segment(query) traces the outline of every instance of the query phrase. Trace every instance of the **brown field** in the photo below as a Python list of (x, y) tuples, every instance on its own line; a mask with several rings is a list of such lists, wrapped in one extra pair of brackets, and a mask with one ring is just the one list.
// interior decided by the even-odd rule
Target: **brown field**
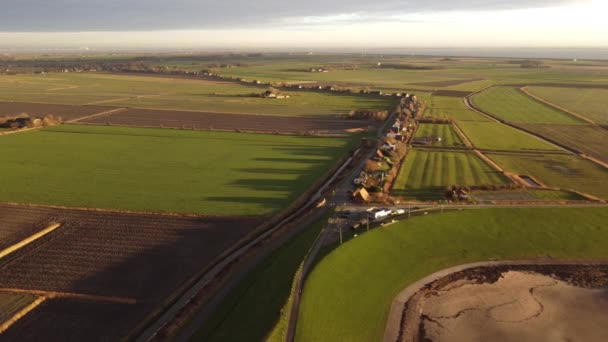
[(321, 132), (337, 133), (355, 129), (365, 129), (374, 123), (370, 121), (336, 119), (317, 117), (296, 117), (243, 114), (234, 114), (198, 112), (144, 109), (129, 109), (129, 110), (83, 120), (82, 123), (107, 124), (126, 126), (180, 128), (210, 130), (210, 129), (231, 131), (260, 132), (282, 132), (293, 133), (314, 131)]
[(471, 95), (472, 92), (468, 91), (448, 90), (436, 90), (438, 91), (434, 91), (431, 93), (435, 96), (439, 96), (458, 97), (465, 97)]
[[(253, 229), (261, 221), (252, 218), (208, 217), (204, 218), (161, 215), (133, 214), (15, 206), (0, 203), (0, 211), (4, 218), (13, 216), (34, 217), (44, 220), (52, 218), (63, 223), (62, 227), (0, 261), (0, 288), (55, 292), (134, 299), (136, 304), (110, 304), (104, 300), (90, 299), (52, 299), (10, 328), (6, 335), (17, 339), (22, 332), (33, 340), (45, 340), (54, 331), (65, 340), (89, 340), (105, 336), (109, 340), (117, 340), (125, 335), (151, 312), (158, 307), (182, 284), (206, 266), (222, 252)], [(23, 220), (24, 229), (35, 219)]]
[(36, 103), (14, 102), (0, 102), (0, 116), (11, 115), (16, 115), (22, 113), (26, 113), (33, 117), (43, 117), (51, 114), (56, 117), (60, 117), (65, 121), (71, 120), (106, 111), (114, 109), (110, 107), (98, 106), (80, 106), (68, 105), (50, 104)]
[(37, 212), (25, 207), (15, 207), (5, 211), (5, 207), (0, 205), (0, 251), (14, 244), (43, 229), (54, 219), (53, 215), (43, 212)]
[(114, 341), (119, 339), (115, 338), (129, 330), (134, 324), (133, 317), (145, 315), (145, 305), (134, 305), (115, 303), (106, 303), (66, 298), (57, 298), (47, 300), (27, 315), (16, 322), (2, 335), (1, 341), (93, 341)]
[(577, 151), (581, 152), (599, 159), (608, 163), (608, 131), (599, 127), (591, 125), (578, 125), (556, 124), (519, 124), (517, 125), (536, 133), (546, 138)]
[(449, 87), (471, 82), (483, 80), (478, 78), (476, 79), (459, 79), (455, 80), (437, 81), (429, 82), (413, 83), (410, 84), (414, 85), (424, 86), (439, 87)]

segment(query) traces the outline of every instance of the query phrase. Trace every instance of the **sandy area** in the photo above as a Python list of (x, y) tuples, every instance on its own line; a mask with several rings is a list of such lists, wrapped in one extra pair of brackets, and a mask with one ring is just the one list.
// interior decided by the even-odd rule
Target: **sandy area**
[(574, 286), (546, 275), (524, 271), (507, 271), (495, 283), (481, 283), (465, 279), (461, 279), (427, 295), (423, 300), (420, 329), (421, 340), (430, 340), (434, 342), (449, 341), (600, 341), (608, 341), (608, 288), (593, 289)]

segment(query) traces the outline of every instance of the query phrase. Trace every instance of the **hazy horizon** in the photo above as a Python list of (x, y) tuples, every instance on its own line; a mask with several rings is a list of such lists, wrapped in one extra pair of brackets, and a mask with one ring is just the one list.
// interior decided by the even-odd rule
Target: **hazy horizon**
[(97, 1), (93, 0), (59, 0), (49, 3), (30, 0), (8, 0), (0, 16), (0, 50), (39, 49), (73, 49), (86, 48), (98, 50), (118, 49), (275, 49), (314, 48), (318, 49), (445, 48), (481, 47), (488, 48), (591, 48), (595, 47), (608, 48), (608, 26), (604, 22), (604, 16), (608, 11), (608, 3), (602, 0), (514, 0), (510, 1), (488, 0), (434, 0), (386, 1), (380, 4), (357, 0), (290, 2), (266, 0), (243, 4), (235, 0), (219, 2), (180, 0), (169, 3), (158, 0)]

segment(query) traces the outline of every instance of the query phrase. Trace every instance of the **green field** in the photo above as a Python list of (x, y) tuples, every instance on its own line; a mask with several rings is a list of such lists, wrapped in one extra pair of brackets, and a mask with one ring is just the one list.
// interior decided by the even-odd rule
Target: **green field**
[(2, 165), (0, 172), (0, 201), (86, 207), (219, 215), (270, 215), (285, 207), (310, 186), (347, 152), (356, 140), (352, 138), (325, 138), (153, 129), (142, 129), (99, 126), (61, 125), (39, 131), (2, 136), (0, 146)]
[(418, 217), (372, 231), (346, 243), (321, 260), (307, 279), (304, 289), (297, 329), (296, 342), (348, 341), (353, 342), (382, 341), (391, 301), (406, 286), (432, 273), (451, 266), (472, 262), (490, 260), (544, 258), (608, 258), (608, 211), (604, 208), (578, 208), (538, 209), (488, 209), (457, 211)]
[(252, 273), (248, 275), (219, 307), (213, 315), (191, 340), (196, 341), (262, 341), (273, 328), (281, 316), (281, 324), (275, 327), (273, 335), (268, 339), (274, 341), (284, 341), (288, 312), (281, 311), (290, 294), (291, 286), (298, 268), (318, 235), (327, 221), (328, 216), (323, 216), (266, 258)]
[(485, 116), (474, 111), (466, 107), (463, 98), (442, 96), (431, 96), (425, 112), (425, 116), (431, 116), (440, 118), (451, 119), (459, 121), (490, 121), (490, 119)]
[(432, 145), (434, 146), (449, 147), (465, 147), (464, 143), (452, 125), (448, 124), (423, 124), (425, 123), (419, 125), (414, 138), (437, 137), (441, 137), (441, 142), (434, 142)]
[(470, 139), (474, 146), (480, 149), (499, 150), (560, 150), (562, 149), (546, 141), (501, 123), (495, 122), (485, 122), (459, 121), (458, 125), (466, 136)]
[(573, 124), (583, 124), (585, 122), (575, 117), (555, 109), (539, 102), (528, 96), (516, 88), (510, 87), (492, 87), (476, 95), (472, 98), (475, 105), (487, 112), (508, 122), (521, 123), (540, 123)]
[(345, 113), (354, 109), (389, 109), (394, 103), (394, 99), (388, 99), (303, 91), (284, 92), (292, 97), (288, 99), (269, 99), (253, 96), (262, 93), (267, 88), (228, 82), (198, 80), (163, 77), (156, 77), (94, 73), (57, 73), (59, 74), (0, 76), (0, 100), (81, 105), (86, 104), (94, 104), (121, 107), (151, 108), (236, 113), (245, 113), (279, 115), (328, 115)]
[(557, 201), (561, 201), (565, 200), (569, 201), (584, 200), (585, 198), (575, 193), (563, 191), (539, 190), (529, 189), (526, 191), (531, 194), (536, 198), (540, 200)]
[(570, 148), (602, 160), (608, 163), (608, 130), (594, 125), (571, 125), (549, 124), (517, 124), (530, 131), (557, 142)]
[(509, 184), (508, 178), (493, 169), (476, 155), (469, 152), (462, 152), (444, 151), (440, 152), (412, 149), (408, 153), (395, 182), (392, 191), (394, 195), (423, 200), (434, 200), (441, 199), (445, 188), (452, 185), (465, 186), (498, 185)]
[(35, 296), (27, 294), (19, 294), (0, 292), (0, 325), (12, 317), (16, 313), (23, 308), (33, 302), (36, 298)]
[(502, 167), (508, 171), (522, 175), (529, 175), (550, 186), (576, 190), (603, 198), (608, 198), (608, 171), (601, 166), (577, 156), (567, 155), (526, 155), (504, 154), (488, 154), (489, 157), (495, 161)]
[(534, 86), (529, 88), (529, 91), (535, 95), (540, 97), (558, 106), (573, 112), (584, 116), (600, 124), (608, 124), (608, 89), (579, 88), (547, 87)]
[(586, 200), (586, 198), (575, 193), (566, 191), (539, 189), (515, 189), (513, 190), (483, 191), (475, 191), (472, 195), (477, 201), (482, 202), (505, 201), (511, 202), (532, 201), (573, 201)]

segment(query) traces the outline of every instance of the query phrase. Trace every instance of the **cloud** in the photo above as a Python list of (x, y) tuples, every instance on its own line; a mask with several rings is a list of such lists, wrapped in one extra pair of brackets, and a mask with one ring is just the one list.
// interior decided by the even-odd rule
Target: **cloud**
[(256, 28), (289, 26), (292, 20), (295, 24), (338, 24), (356, 20), (381, 20), (384, 16), (392, 18), (413, 13), (427, 13), (460, 10), (466, 11), (515, 9), (549, 7), (567, 4), (588, 2), (584, 0), (388, 0), (381, 1), (371, 0), (318, 0), (296, 1), (274, 0), (77, 0), (2, 0), (2, 6), (0, 10), (0, 31), (10, 32), (133, 31), (197, 29)]

